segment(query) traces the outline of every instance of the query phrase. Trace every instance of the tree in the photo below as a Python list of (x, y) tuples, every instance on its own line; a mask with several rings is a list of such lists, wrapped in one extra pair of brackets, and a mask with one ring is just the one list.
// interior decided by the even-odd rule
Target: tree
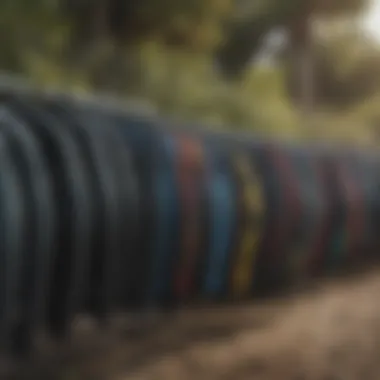
[(271, 0), (264, 12), (258, 12), (251, 14), (244, 20), (240, 20), (231, 27), (228, 40), (221, 48), (216, 56), (222, 70), (227, 78), (238, 78), (250, 62), (250, 58), (256, 53), (264, 36), (273, 28), (281, 26), (287, 30), (289, 41), (288, 59), (289, 74), (288, 78), (289, 92), (297, 103), (308, 113), (312, 105), (312, 95), (314, 91), (312, 67), (313, 63), (313, 47), (312, 24), (313, 18), (329, 18), (344, 14), (352, 14), (364, 8), (367, 4), (367, 0), (311, 0), (307, 1), (293, 0), (285, 2), (281, 0)]
[[(307, 36), (312, 18), (316, 17), (325, 19), (349, 14), (356, 13), (367, 6), (369, 0), (290, 0), (286, 1), (280, 0), (269, 0), (265, 7), (260, 7), (258, 12), (257, 7), (253, 7), (253, 11), (246, 13), (246, 17), (234, 19), (228, 26), (226, 42), (221, 46), (216, 55), (226, 76), (231, 78), (238, 77), (247, 65), (250, 59), (257, 51), (264, 36), (271, 30), (278, 27), (286, 28), (289, 32), (291, 41), (296, 45), (302, 44), (302, 40), (308, 40)], [(239, 12), (238, 8), (235, 12)]]
[(369, 99), (377, 94), (380, 88), (380, 51), (379, 46), (375, 43), (365, 39), (361, 33), (357, 32), (352, 27), (335, 37), (330, 37), (317, 46), (315, 57), (315, 74), (318, 85), (318, 91), (315, 93), (317, 106), (339, 109), (345, 109), (353, 107), (365, 99)]
[(73, 44), (82, 48), (104, 38), (110, 39), (117, 44), (124, 46), (137, 43), (153, 37), (157, 38), (170, 45), (193, 47), (208, 47), (219, 40), (220, 24), (229, 14), (233, 5), (233, 0), (140, 0), (136, 2), (125, 0), (103, 0), (89, 1), (61, 0), (61, 5), (65, 15), (69, 19), (72, 26), (72, 34)]

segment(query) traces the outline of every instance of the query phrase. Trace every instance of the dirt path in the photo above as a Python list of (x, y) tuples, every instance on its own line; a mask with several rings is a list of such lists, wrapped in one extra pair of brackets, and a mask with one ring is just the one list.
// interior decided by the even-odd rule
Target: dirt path
[[(240, 309), (236, 316), (229, 316), (230, 311), (225, 311), (225, 318), (231, 318), (231, 324), (241, 324), (241, 329), (237, 329), (233, 335), (213, 342), (193, 343), (173, 353), (167, 354), (163, 352), (161, 357), (129, 374), (119, 376), (117, 380), (178, 379), (232, 380), (273, 379), (291, 380), (313, 379), (334, 380), (367, 379), (380, 379), (380, 299), (380, 275), (372, 275), (349, 284), (328, 285), (309, 297), (304, 296), (272, 305)], [(214, 311), (214, 316), (207, 315), (203, 320), (217, 319), (218, 315)]]
[(75, 354), (56, 364), (50, 376), (60, 374), (57, 378), (64, 380), (181, 380), (193, 379), (200, 380), (277, 380), (363, 380), (380, 379), (380, 271), (357, 278), (321, 285), (317, 291), (299, 296), (295, 296), (258, 305), (222, 309), (190, 311), (183, 312), (169, 319), (148, 334), (124, 338), (109, 335), (105, 338), (91, 341), (82, 336), (76, 340), (84, 346), (91, 347), (91, 353), (84, 355)]

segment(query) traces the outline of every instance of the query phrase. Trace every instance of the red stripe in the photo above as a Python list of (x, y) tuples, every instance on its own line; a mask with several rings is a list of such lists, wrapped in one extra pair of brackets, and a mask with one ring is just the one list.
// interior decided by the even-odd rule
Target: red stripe
[(200, 246), (201, 227), (200, 218), (200, 213), (201, 185), (203, 172), (201, 165), (202, 156), (201, 147), (199, 143), (193, 139), (185, 137), (178, 138), (179, 145), (178, 172), (181, 207), (181, 219), (180, 252), (178, 264), (175, 277), (175, 288), (176, 294), (179, 299), (184, 300), (190, 297), (194, 288), (195, 272)]
[(280, 181), (280, 196), (282, 199), (281, 203), (284, 209), (279, 212), (280, 219), (275, 229), (275, 233), (272, 237), (271, 252), (275, 259), (284, 253), (280, 251), (287, 251), (287, 246), (289, 233), (291, 233), (300, 215), (299, 190), (296, 183), (293, 169), (286, 154), (281, 153), (279, 149), (274, 147), (270, 149), (270, 153), (273, 159), (273, 162), (277, 169)]

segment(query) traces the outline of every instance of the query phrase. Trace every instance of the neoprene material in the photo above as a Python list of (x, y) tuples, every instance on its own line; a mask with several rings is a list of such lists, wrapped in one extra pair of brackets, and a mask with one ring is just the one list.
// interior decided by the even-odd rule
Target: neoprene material
[(156, 206), (155, 215), (152, 258), (150, 268), (149, 280), (145, 298), (147, 307), (158, 307), (156, 306), (172, 307), (174, 299), (173, 277), (175, 268), (176, 256), (179, 246), (179, 190), (175, 167), (176, 149), (174, 138), (171, 134), (163, 132), (157, 140), (156, 148), (154, 152), (157, 163), (156, 169), (154, 175), (154, 187), (153, 185)]
[(324, 206), (320, 191), (316, 168), (313, 162), (311, 155), (305, 151), (298, 148), (293, 148), (288, 151), (296, 177), (298, 191), (297, 196), (300, 203), (300, 216), (292, 244), (291, 252), (290, 269), (291, 276), (295, 279), (305, 279), (308, 275), (308, 264), (313, 254), (314, 247), (319, 236), (323, 219), (322, 215)]
[[(194, 128), (187, 130), (182, 126), (159, 122), (154, 129), (158, 136), (170, 136), (173, 154), (173, 163), (164, 171), (175, 169), (169, 177), (175, 194), (171, 208), (174, 207), (173, 216), (177, 220), (178, 224), (173, 232), (177, 235), (169, 246), (174, 253), (168, 256), (173, 257), (173, 261), (169, 259), (171, 276), (170, 296), (165, 296), (164, 307), (173, 307), (199, 298), (202, 293), (205, 258), (208, 242), (209, 227), (207, 207), (209, 202), (206, 186), (204, 164), (204, 142), (205, 133)], [(162, 148), (162, 142), (160, 142), (161, 137), (156, 140), (156, 162), (159, 162)], [(158, 199), (156, 196), (156, 206), (158, 211)], [(195, 239), (190, 242), (190, 236)], [(187, 182), (188, 186), (184, 187)]]
[(363, 231), (362, 252), (358, 254), (358, 259), (369, 258), (375, 249), (375, 227), (376, 225), (374, 217), (376, 208), (376, 186), (377, 176), (372, 173), (376, 173), (376, 167), (374, 157), (364, 155), (357, 153), (355, 156), (356, 168), (358, 177), (357, 178), (358, 184), (362, 190), (363, 214), (364, 218), (363, 223)]
[(52, 186), (48, 171), (38, 149), (38, 143), (27, 126), (11, 114), (4, 106), (1, 110), (1, 122), (0, 129), (3, 134), (7, 136), (11, 156), (21, 176), (22, 186), (24, 192), (27, 218), (23, 227), (25, 232), (24, 243), (18, 278), (18, 293), (19, 313), (14, 324), (14, 331), (11, 335), (10, 350), (16, 355), (23, 355), (28, 353), (31, 347), (33, 331), (42, 327), (46, 321), (47, 296), (53, 251), (54, 237), (54, 225), (55, 221)]
[[(140, 236), (145, 238), (145, 247), (149, 252), (140, 257), (140, 268), (144, 275), (139, 277), (135, 276), (134, 287), (135, 289), (137, 280), (139, 289), (144, 289), (143, 303), (146, 307), (169, 306), (173, 305), (174, 290), (172, 282), (176, 257), (178, 250), (178, 224), (179, 220), (178, 209), (178, 180), (175, 169), (176, 149), (172, 135), (163, 131), (157, 132), (161, 129), (155, 126), (155, 132), (151, 134), (153, 128), (141, 134), (141, 130), (136, 134), (136, 127), (141, 128), (139, 120), (133, 131), (125, 132), (124, 136), (139, 144), (144, 144), (148, 139), (148, 145), (145, 149), (151, 148), (148, 163), (141, 153), (134, 162), (148, 170), (139, 177), (145, 183), (151, 183), (143, 198), (147, 199), (149, 204), (144, 203), (144, 208), (147, 212), (143, 218), (149, 221), (150, 226), (144, 226), (143, 232)], [(124, 128), (128, 128), (128, 122), (131, 118), (120, 114), (118, 124)], [(133, 259), (130, 266), (132, 271), (137, 260)], [(151, 234), (150, 243), (147, 245), (147, 233)], [(154, 207), (147, 210), (150, 203)], [(132, 121), (136, 123), (136, 118), (132, 117)], [(137, 298), (141, 297), (141, 290)], [(141, 286), (144, 281), (145, 287)], [(138, 204), (138, 200), (133, 203)]]
[(328, 255), (331, 250), (331, 243), (336, 230), (339, 226), (339, 217), (335, 202), (337, 188), (335, 183), (336, 179), (333, 168), (330, 155), (323, 151), (319, 151), (316, 155), (316, 160), (317, 172), (321, 190), (321, 195), (323, 200), (324, 208), (321, 233), (318, 238), (316, 248), (309, 263), (309, 271), (312, 275), (317, 276), (323, 275), (326, 272), (328, 259)]
[(115, 303), (119, 310), (123, 311), (130, 309), (135, 294), (136, 282), (135, 266), (136, 258), (140, 253), (137, 250), (139, 218), (139, 191), (137, 178), (129, 149), (126, 149), (123, 139), (123, 135), (118, 124), (111, 120), (109, 126), (112, 130), (104, 129), (109, 137), (109, 148), (113, 154), (113, 163), (117, 184), (119, 202), (118, 225), (119, 223), (118, 236), (118, 240), (120, 248), (120, 260), (115, 262), (114, 270), (110, 273), (111, 279), (114, 275), (118, 280), (114, 289), (110, 289), (110, 295), (115, 294)]
[(373, 256), (378, 258), (380, 250), (380, 236), (379, 232), (380, 220), (380, 156), (377, 155), (374, 159), (372, 175), (374, 179), (372, 191), (372, 204), (371, 211), (372, 209), (371, 217), (373, 232), (374, 239), (374, 243)]
[(259, 247), (256, 265), (254, 269), (252, 293), (255, 295), (261, 295), (266, 293), (277, 285), (272, 285), (271, 278), (273, 275), (273, 257), (270, 250), (269, 242), (276, 232), (278, 223), (278, 218), (281, 212), (281, 202), (278, 182), (274, 172), (273, 166), (268, 154), (268, 148), (265, 143), (260, 145), (250, 148), (252, 158), (256, 164), (258, 172), (262, 181), (266, 210), (265, 217), (263, 223), (263, 232)]
[(323, 156), (320, 152), (313, 150), (310, 156), (310, 164), (313, 171), (314, 184), (315, 188), (313, 190), (318, 200), (317, 204), (319, 205), (317, 210), (318, 219), (315, 225), (316, 229), (312, 239), (312, 244), (310, 248), (310, 253), (308, 256), (305, 270), (308, 275), (315, 277), (323, 274), (323, 264), (325, 250), (327, 249), (330, 231), (332, 227), (331, 223), (332, 219), (331, 208), (331, 195), (329, 191), (328, 184), (324, 180)]
[[(352, 246), (351, 241), (350, 233), (356, 233), (353, 229), (353, 218), (355, 214), (354, 209), (355, 205), (353, 201), (354, 196), (353, 191), (351, 174), (342, 155), (339, 155), (338, 160), (338, 172), (337, 177), (342, 201), (345, 209), (345, 221), (340, 236), (338, 235), (339, 240), (342, 245), (341, 254), (334, 254), (332, 263), (335, 271), (345, 266), (348, 260), (350, 254), (350, 250)], [(353, 239), (357, 238), (355, 235)]]
[(365, 207), (363, 199), (363, 183), (360, 170), (356, 158), (351, 154), (344, 154), (345, 164), (345, 169), (347, 173), (347, 177), (346, 190), (349, 208), (348, 231), (347, 247), (348, 255), (348, 260), (351, 265), (358, 261), (358, 257), (363, 255), (365, 235)]
[(62, 337), (67, 332), (70, 322), (79, 311), (88, 311), (103, 321), (109, 313), (149, 307), (160, 308), (191, 302), (198, 297), (214, 301), (223, 300), (230, 295), (237, 299), (245, 299), (261, 289), (277, 287), (305, 275), (332, 271), (366, 260), (367, 251), (379, 249), (380, 199), (380, 158), (365, 151), (345, 150), (330, 152), (318, 148), (314, 151), (281, 143), (265, 143), (232, 133), (215, 133), (192, 130), (124, 113), (93, 102), (74, 100), (65, 97), (48, 99), (28, 95), (2, 96), (0, 111), (0, 342), (4, 350), (17, 354), (26, 353), (31, 346), (33, 334), (46, 323), (53, 334)]
[(86, 263), (90, 246), (90, 207), (88, 199), (89, 185), (86, 180), (85, 170), (77, 144), (69, 132), (59, 120), (46, 113), (31, 99), (11, 98), (6, 105), (21, 119), (28, 124), (39, 143), (39, 148), (49, 168), (49, 172), (53, 180), (57, 221), (57, 236), (48, 302), (48, 322), (51, 332), (56, 336), (63, 337), (80, 305), (81, 294), (84, 289), (83, 285), (86, 274)]
[(104, 129), (108, 123), (104, 126), (105, 120), (93, 110), (90, 110), (83, 105), (76, 104), (72, 111), (75, 115), (89, 144), (95, 166), (103, 202), (99, 225), (99, 229), (101, 238), (101, 245), (98, 250), (94, 251), (90, 263), (90, 272), (89, 285), (87, 289), (86, 302), (88, 312), (97, 317), (98, 321), (102, 323), (106, 323), (109, 312), (119, 309), (116, 300), (117, 296), (114, 292), (119, 284), (119, 280), (115, 272), (116, 265), (120, 265), (121, 248), (119, 238), (119, 192), (114, 164), (112, 156), (110, 152), (113, 148), (109, 146), (108, 139), (104, 132)]
[(325, 172), (325, 180), (332, 198), (331, 203), (331, 213), (332, 217), (331, 224), (332, 227), (329, 236), (329, 240), (325, 254), (325, 267), (327, 272), (335, 271), (342, 266), (342, 264), (347, 253), (346, 249), (347, 229), (347, 216), (348, 212), (347, 207), (346, 195), (343, 188), (342, 173), (342, 163), (340, 157), (330, 155), (326, 159), (324, 168)]
[(282, 285), (289, 281), (289, 277), (288, 264), (291, 252), (291, 243), (296, 231), (297, 221), (300, 215), (300, 207), (298, 190), (291, 164), (285, 150), (282, 150), (280, 146), (271, 144), (265, 144), (260, 149), (260, 169), (263, 176), (265, 189), (268, 197), (268, 213), (267, 224), (265, 230), (266, 231), (260, 251), (256, 276), (257, 280), (255, 286), (259, 293), (265, 293), (278, 288)]
[(24, 247), (25, 225), (28, 217), (26, 203), (26, 195), (23, 188), (21, 176), (16, 164), (12, 159), (11, 148), (8, 139), (1, 130), (0, 133), (0, 211), (1, 209), (0, 218), (1, 225), (0, 232), (1, 236), (0, 243), (1, 260), (0, 271), (0, 301), (1, 305), (0, 312), (0, 340), (2, 349), (7, 355), (9, 351), (15, 319), (19, 316), (20, 306), (18, 295), (18, 285), (20, 277), (20, 268), (22, 264)]
[(131, 304), (131, 287), (135, 285), (131, 280), (130, 274), (133, 273), (133, 261), (136, 256), (136, 243), (138, 231), (138, 186), (129, 151), (126, 147), (123, 135), (117, 122), (108, 113), (101, 109), (97, 109), (91, 105), (84, 104), (77, 107), (77, 115), (92, 142), (96, 157), (101, 159), (101, 165), (99, 169), (108, 173), (102, 173), (102, 183), (105, 187), (106, 210), (108, 214), (110, 225), (106, 225), (108, 240), (105, 251), (101, 252), (99, 256), (94, 258), (91, 274), (90, 298), (92, 303), (90, 309), (104, 321), (104, 317), (111, 312), (124, 310), (127, 304)]
[(207, 147), (206, 170), (209, 200), (210, 225), (209, 246), (206, 259), (207, 263), (203, 286), (203, 293), (204, 297), (214, 300), (220, 300), (225, 298), (228, 293), (229, 277), (229, 267), (231, 263), (232, 255), (232, 248), (234, 243), (237, 213), (236, 202), (236, 188), (233, 179), (229, 156), (224, 152), (213, 142), (209, 140)]
[(139, 190), (138, 204), (139, 216), (137, 223), (137, 236), (135, 256), (131, 257), (130, 264), (130, 288), (126, 297), (125, 308), (140, 308), (144, 306), (145, 291), (149, 280), (149, 266), (152, 259), (152, 253), (153, 247), (152, 243), (154, 226), (155, 208), (155, 201), (153, 189), (154, 179), (154, 173), (157, 163), (154, 152), (157, 142), (157, 134), (154, 123), (150, 120), (128, 115), (117, 115), (117, 121), (123, 135), (126, 147), (130, 149), (133, 168), (136, 174), (137, 186)]
[(380, 198), (379, 194), (380, 186), (380, 161), (378, 156), (372, 153), (367, 155), (361, 153), (360, 156), (362, 164), (363, 179), (363, 183), (365, 183), (365, 196), (366, 218), (366, 225), (368, 244), (366, 252), (371, 260), (378, 255), (379, 243), (379, 235), (378, 230), (380, 219), (379, 220), (380, 212)]
[(106, 230), (105, 225), (106, 221), (105, 214), (105, 203), (100, 182), (101, 173), (99, 171), (98, 160), (94, 151), (88, 134), (78, 119), (74, 111), (72, 106), (63, 99), (57, 101), (54, 99), (47, 99), (43, 106), (45, 110), (53, 115), (64, 123), (66, 127), (70, 130), (80, 148), (81, 157), (85, 168), (85, 173), (87, 176), (87, 180), (90, 185), (88, 194), (90, 218), (91, 222), (90, 229), (90, 246), (89, 253), (86, 264), (86, 275), (83, 287), (81, 312), (86, 311), (88, 299), (87, 299), (90, 280), (91, 267), (93, 258), (102, 253), (105, 249), (105, 232)]
[(237, 152), (236, 150), (233, 155), (233, 165), (237, 190), (238, 217), (237, 218), (237, 239), (233, 251), (233, 256), (231, 268), (231, 292), (234, 298), (240, 299), (251, 296), (253, 283), (254, 266), (255, 266), (261, 239), (263, 234), (265, 206), (264, 192), (262, 179), (255, 167), (255, 162), (243, 151)]
[(202, 205), (202, 196), (204, 184), (204, 156), (203, 147), (200, 141), (194, 137), (177, 134), (175, 138), (177, 146), (177, 152), (176, 167), (179, 186), (180, 212), (180, 242), (179, 253), (175, 270), (174, 286), (175, 288), (175, 298), (181, 302), (187, 302), (196, 295), (196, 274), (200, 257), (202, 253), (202, 213), (201, 209)]

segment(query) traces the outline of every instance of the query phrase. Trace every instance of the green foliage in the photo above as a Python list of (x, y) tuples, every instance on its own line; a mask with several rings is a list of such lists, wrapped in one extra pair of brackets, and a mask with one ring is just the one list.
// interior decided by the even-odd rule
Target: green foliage
[(355, 14), (362, 11), (367, 8), (370, 3), (370, 0), (315, 0), (315, 8), (319, 15), (329, 18), (338, 16), (342, 15), (349, 15)]
[[(378, 48), (364, 44), (362, 36), (348, 33), (339, 36), (333, 32), (317, 47), (315, 64), (317, 83), (317, 110), (313, 119), (308, 120), (309, 128), (305, 127), (305, 120), (291, 100), (288, 88), (289, 74), (281, 58), (273, 66), (253, 66), (248, 63), (258, 50), (265, 35), (276, 26), (289, 27), (295, 23), (308, 23), (310, 14), (325, 18), (348, 12), (356, 12), (366, 6), (367, 0), (245, 0), (141, 0), (134, 2), (127, 0), (100, 0), (96, 2), (69, 0), (1, 0), (0, 5), (0, 69), (24, 74), (39, 86), (55, 86), (78, 91), (99, 90), (116, 93), (122, 96), (145, 99), (162, 113), (182, 120), (206, 123), (214, 128), (248, 129), (260, 133), (296, 139), (323, 138), (361, 142), (366, 144), (380, 138), (379, 90), (380, 86), (380, 53)], [(215, 52), (219, 64), (239, 73), (239, 81), (226, 81), (222, 71), (216, 69)]]
[(174, 115), (185, 120), (201, 121), (215, 126), (240, 129), (248, 129), (263, 133), (282, 136), (297, 135), (297, 128), (300, 118), (287, 99), (284, 84), (284, 73), (276, 68), (269, 68), (253, 69), (247, 72), (245, 80), (240, 83), (229, 83), (223, 82), (215, 70), (209, 57), (201, 55), (190, 59), (188, 54), (175, 51), (168, 52), (156, 45), (152, 44), (145, 51), (146, 56), (144, 69), (146, 73), (144, 85), (145, 91), (144, 97), (148, 97), (163, 113)]
[(372, 97), (378, 93), (380, 88), (380, 47), (374, 43), (364, 39), (360, 32), (352, 28), (339, 34), (335, 37), (330, 37), (321, 41), (315, 55), (316, 97), (317, 105), (332, 108), (342, 108), (352, 107), (363, 100)]

